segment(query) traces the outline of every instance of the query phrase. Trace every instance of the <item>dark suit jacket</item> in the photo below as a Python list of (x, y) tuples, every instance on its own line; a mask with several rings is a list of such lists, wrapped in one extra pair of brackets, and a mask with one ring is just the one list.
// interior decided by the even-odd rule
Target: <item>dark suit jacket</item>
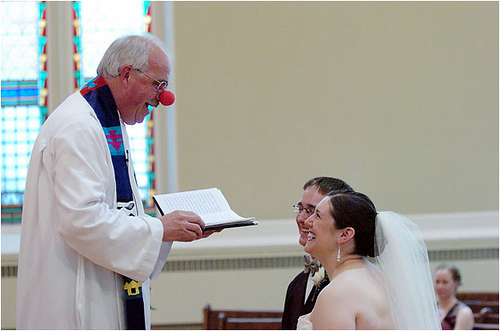
[(281, 328), (284, 330), (296, 330), (298, 318), (303, 315), (310, 313), (314, 307), (318, 294), (329, 282), (325, 281), (318, 288), (314, 287), (311, 292), (306, 303), (304, 305), (305, 294), (309, 273), (301, 272), (292, 280), (288, 287), (286, 295), (282, 320), (282, 324)]

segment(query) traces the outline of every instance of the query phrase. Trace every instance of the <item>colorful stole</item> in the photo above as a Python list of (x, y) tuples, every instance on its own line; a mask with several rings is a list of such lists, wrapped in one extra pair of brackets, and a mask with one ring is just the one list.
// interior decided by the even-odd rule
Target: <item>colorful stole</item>
[[(95, 112), (100, 122), (107, 140), (108, 146), (111, 156), (115, 174), (117, 197), (117, 202), (128, 203), (134, 200), (128, 172), (128, 151), (125, 151), (122, 132), (117, 107), (109, 87), (105, 81), (101, 76), (98, 76), (85, 85), (80, 92)], [(124, 276), (124, 282), (125, 307), (126, 319), (126, 325), (127, 329), (145, 329), (145, 318), (144, 305), (142, 295), (142, 284)]]

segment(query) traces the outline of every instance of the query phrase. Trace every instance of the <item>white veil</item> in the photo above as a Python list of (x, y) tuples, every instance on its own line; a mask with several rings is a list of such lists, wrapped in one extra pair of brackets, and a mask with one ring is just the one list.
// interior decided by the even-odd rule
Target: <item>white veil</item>
[(389, 302), (395, 323), (396, 329), (441, 329), (440, 321), (426, 246), (416, 225), (404, 216), (393, 212), (379, 212), (376, 221), (375, 245), (376, 263), (384, 275), (387, 289)]

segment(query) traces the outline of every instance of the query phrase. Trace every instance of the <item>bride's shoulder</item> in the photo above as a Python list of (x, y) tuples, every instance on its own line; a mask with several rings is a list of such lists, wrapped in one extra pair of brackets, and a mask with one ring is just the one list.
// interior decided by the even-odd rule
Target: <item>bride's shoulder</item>
[(320, 296), (323, 294), (324, 300), (350, 300), (359, 295), (363, 295), (366, 291), (366, 287), (372, 287), (371, 275), (364, 270), (360, 269), (356, 269), (354, 270), (348, 270), (339, 274), (333, 279), (331, 281), (329, 285), (321, 291)]
[(357, 309), (356, 301), (359, 295), (353, 295), (353, 290), (350, 284), (352, 284), (349, 280), (336, 277), (330, 282), (330, 284), (321, 291), (318, 297), (313, 311), (311, 317), (312, 322), (317, 329), (351, 329), (355, 320), (355, 316)]
[(331, 282), (336, 287), (342, 287), (347, 285), (354, 286), (364, 282), (369, 275), (368, 271), (368, 267), (363, 265), (361, 268), (349, 269), (342, 272), (335, 277)]
[[(330, 299), (343, 300), (347, 297), (351, 295), (354, 288), (360, 284), (356, 281), (357, 277), (354, 279), (347, 274), (343, 273), (331, 280), (329, 284), (321, 291), (320, 296), (327, 300)], [(320, 300), (319, 296), (317, 300)]]

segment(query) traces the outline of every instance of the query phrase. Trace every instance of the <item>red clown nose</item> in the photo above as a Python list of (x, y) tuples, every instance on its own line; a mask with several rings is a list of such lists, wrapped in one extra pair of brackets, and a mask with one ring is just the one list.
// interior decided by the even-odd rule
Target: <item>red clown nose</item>
[(175, 100), (175, 97), (173, 93), (169, 91), (162, 91), (164, 92), (160, 93), (159, 99), (162, 105), (167, 106), (169, 106), (173, 104)]

